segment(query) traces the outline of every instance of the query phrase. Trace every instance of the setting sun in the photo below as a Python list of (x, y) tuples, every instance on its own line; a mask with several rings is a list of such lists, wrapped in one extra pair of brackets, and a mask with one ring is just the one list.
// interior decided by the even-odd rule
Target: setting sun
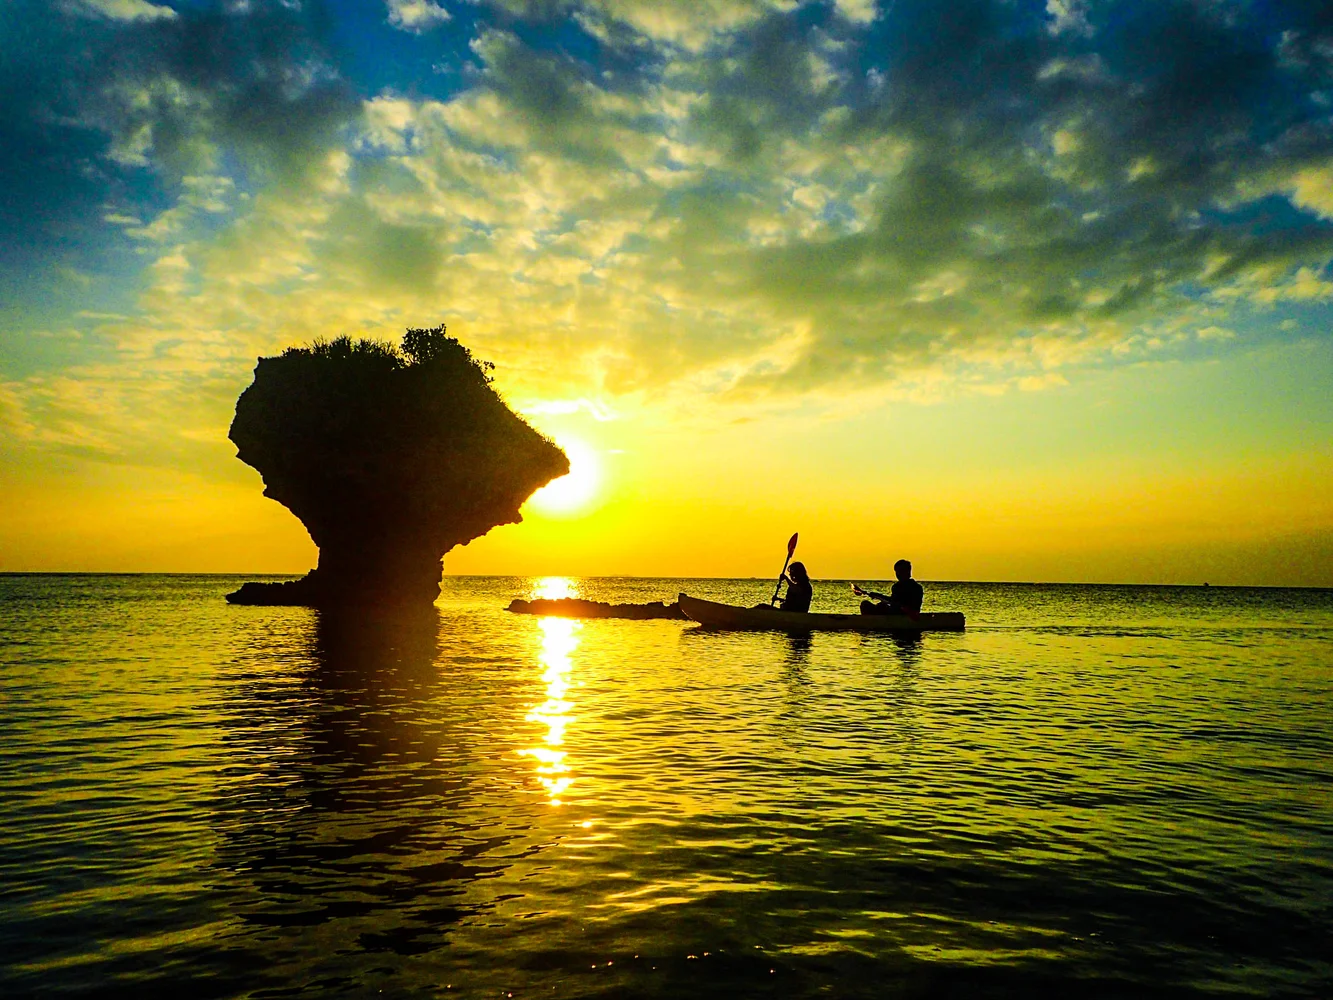
[(532, 495), (525, 508), (550, 516), (570, 516), (586, 510), (597, 497), (601, 483), (601, 466), (596, 452), (584, 442), (576, 439), (565, 439), (555, 441), (564, 450), (570, 461), (570, 472), (552, 482)]

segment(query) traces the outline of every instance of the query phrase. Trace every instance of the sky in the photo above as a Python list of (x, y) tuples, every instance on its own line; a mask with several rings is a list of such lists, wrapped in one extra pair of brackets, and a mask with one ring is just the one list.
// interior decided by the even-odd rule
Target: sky
[(9, 0), (0, 7), (0, 570), (305, 572), (317, 556), (305, 531), (235, 456), (226, 428), (259, 356), (338, 334), (389, 340), (438, 322), (496, 368), (496, 385), (510, 405), (569, 451), (575, 471), (528, 502), (523, 523), (500, 528), (445, 557), (447, 573), (775, 576), (793, 530), (812, 577), (884, 579), (902, 556), (926, 579), (1333, 586), (1333, 7), (1322, 0), (357, 0)]

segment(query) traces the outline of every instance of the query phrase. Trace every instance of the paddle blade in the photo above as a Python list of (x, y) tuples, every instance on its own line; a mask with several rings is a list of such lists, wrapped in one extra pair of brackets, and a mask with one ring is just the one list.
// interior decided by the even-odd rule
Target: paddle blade
[(793, 555), (797, 545), (798, 533), (794, 533), (789, 540), (787, 547), (787, 554), (789, 558)]

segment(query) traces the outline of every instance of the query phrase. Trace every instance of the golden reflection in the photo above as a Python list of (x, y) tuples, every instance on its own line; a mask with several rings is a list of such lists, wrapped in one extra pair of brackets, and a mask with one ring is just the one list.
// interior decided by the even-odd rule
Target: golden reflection
[[(541, 745), (520, 750), (520, 755), (535, 759), (537, 779), (546, 790), (551, 806), (562, 805), (561, 795), (573, 784), (563, 747), (565, 731), (572, 718), (570, 711), (573, 706), (566, 696), (570, 686), (571, 656), (578, 646), (582, 623), (574, 620), (555, 618), (543, 618), (538, 622), (543, 637), (538, 659), (544, 670), (542, 678), (546, 685), (546, 700), (528, 712), (526, 719), (545, 727)], [(542, 585), (555, 581), (569, 586), (570, 581), (559, 578), (547, 578)], [(539, 591), (541, 596), (547, 596), (546, 591)]]

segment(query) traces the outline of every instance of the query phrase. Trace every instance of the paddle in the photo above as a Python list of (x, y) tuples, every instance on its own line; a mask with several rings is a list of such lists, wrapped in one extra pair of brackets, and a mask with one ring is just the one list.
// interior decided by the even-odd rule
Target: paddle
[(770, 606), (777, 602), (782, 583), (785, 576), (785, 572), (797, 546), (798, 533), (794, 533), (788, 541), (786, 558), (782, 570), (779, 575), (773, 596), (770, 600)]
[[(865, 590), (856, 583), (852, 582), (850, 587), (855, 595), (863, 597), (875, 597), (884, 598), (885, 595), (879, 594)], [(896, 613), (905, 615), (914, 621), (920, 621), (920, 612), (916, 612), (904, 607), (896, 606)]]

